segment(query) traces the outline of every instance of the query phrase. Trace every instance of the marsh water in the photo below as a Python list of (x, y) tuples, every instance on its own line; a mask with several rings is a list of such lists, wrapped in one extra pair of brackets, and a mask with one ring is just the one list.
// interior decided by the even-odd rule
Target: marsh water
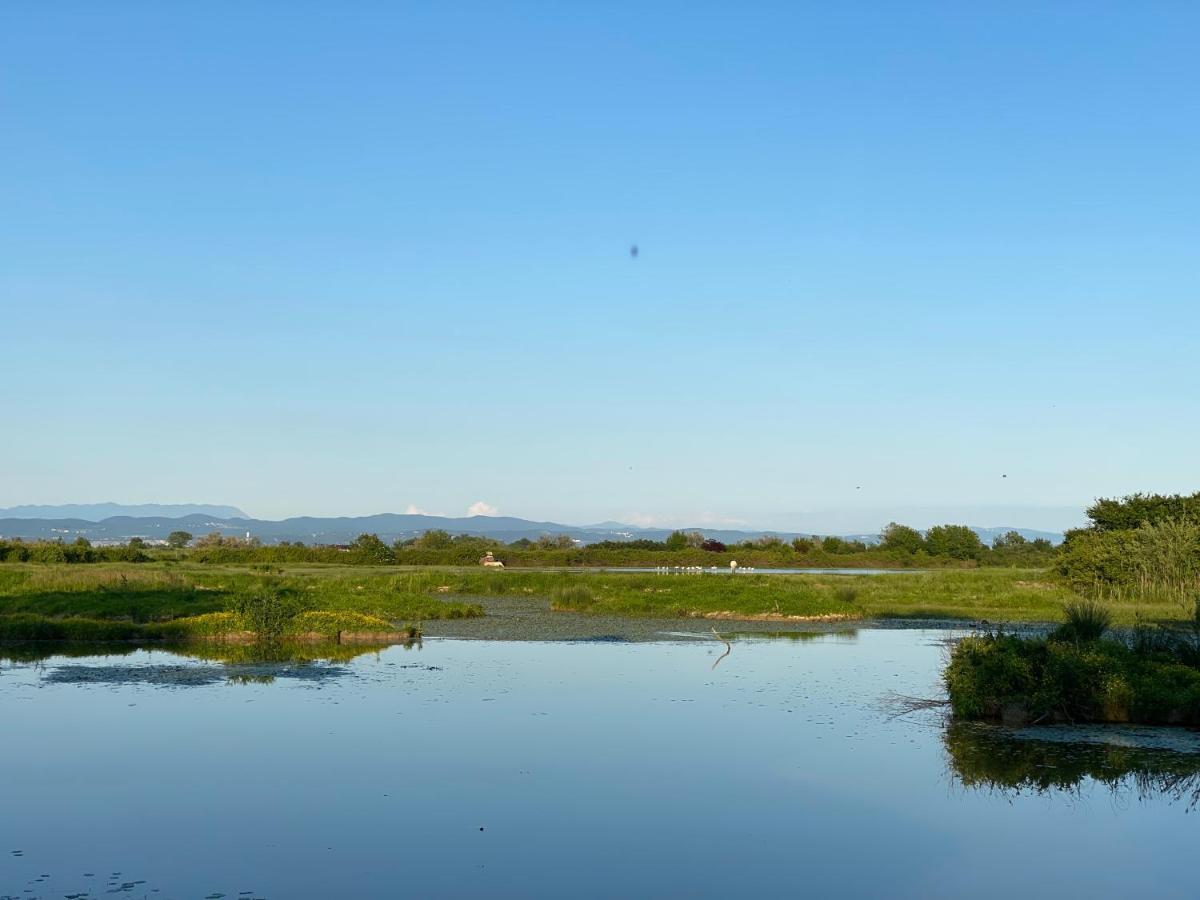
[(730, 654), (716, 640), (673, 635), (660, 640), (551, 642), (430, 639), (418, 647), (344, 650), (336, 660), (232, 654), (207, 658), (144, 650), (45, 657), (37, 652), (10, 653), (0, 668), (0, 760), (4, 774), (0, 843), (0, 897), (697, 897), (779, 896), (928, 897), (1195, 897), (1193, 852), (1200, 829), (1194, 806), (1200, 743), (1191, 732), (1035, 730), (1017, 735), (990, 728), (949, 728), (937, 709), (897, 716), (889, 695), (936, 696), (947, 631), (868, 629), (841, 633), (734, 638)]

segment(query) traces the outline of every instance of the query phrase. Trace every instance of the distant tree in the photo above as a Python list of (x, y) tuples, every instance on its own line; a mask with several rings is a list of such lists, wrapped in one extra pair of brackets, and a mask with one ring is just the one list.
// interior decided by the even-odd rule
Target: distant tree
[(128, 540), (127, 546), (131, 548), (141, 549), (145, 547), (145, 542), (143, 538), (134, 536)]
[(782, 541), (777, 535), (762, 535), (754, 540), (755, 546), (760, 549), (775, 549), (784, 546)]
[(838, 536), (827, 536), (822, 539), (821, 543), (821, 547), (824, 552), (835, 554), (845, 552), (846, 542)]
[(174, 548), (179, 549), (184, 547), (192, 540), (193, 535), (185, 531), (178, 530), (170, 533), (167, 538), (168, 545)]
[(984, 547), (978, 536), (971, 528), (963, 525), (941, 525), (930, 528), (926, 535), (926, 548), (931, 555), (947, 557), (963, 560), (979, 558)]
[(692, 548), (697, 549), (701, 548), (703, 546), (705, 539), (704, 535), (698, 531), (690, 531), (686, 533), (687, 545)]
[(791, 543), (793, 550), (799, 554), (807, 554), (813, 551), (815, 544), (812, 539), (798, 536)]
[(1017, 551), (1022, 549), (1029, 543), (1019, 531), (1011, 530), (1002, 535), (998, 536), (993, 540), (992, 549), (998, 551)]
[(917, 551), (925, 548), (925, 539), (920, 532), (913, 528), (893, 522), (884, 527), (882, 534), (881, 548), (885, 550), (892, 550), (914, 555)]
[(510, 542), (508, 546), (512, 548), (525, 549), (534, 546), (534, 542), (527, 538), (523, 538)]
[(701, 549), (710, 552), (727, 552), (727, 545), (717, 540), (709, 538), (703, 541), (701, 545)]
[(372, 563), (381, 564), (393, 563), (395, 559), (393, 552), (377, 535), (364, 533), (359, 535), (351, 544), (351, 551), (364, 560)]
[(688, 548), (689, 544), (686, 532), (676, 530), (665, 540), (665, 549), (672, 551), (680, 551)]
[(1053, 545), (1050, 540), (1043, 538), (1037, 538), (1030, 542), (1030, 547), (1034, 550), (1040, 553), (1048, 552), (1053, 550)]
[(431, 529), (423, 534), (419, 540), (419, 545), (421, 549), (434, 550), (446, 549), (452, 546), (452, 539), (448, 532), (442, 529)]
[(565, 549), (572, 549), (576, 546), (574, 541), (568, 534), (560, 534), (554, 535), (544, 534), (539, 536), (536, 542), (536, 546), (540, 549), (544, 550)]

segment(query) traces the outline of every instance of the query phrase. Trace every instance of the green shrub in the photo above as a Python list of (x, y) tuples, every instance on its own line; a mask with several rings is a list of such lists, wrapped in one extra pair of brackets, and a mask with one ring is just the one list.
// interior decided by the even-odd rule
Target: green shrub
[(1109, 639), (1077, 643), (994, 634), (965, 638), (956, 645), (944, 675), (952, 712), (961, 719), (1010, 718), (1032, 721), (1130, 721), (1151, 724), (1200, 724), (1200, 670), (1159, 653), (1146, 654)]
[(1065, 624), (1054, 633), (1055, 639), (1079, 642), (1090, 642), (1099, 640), (1112, 624), (1112, 615), (1110, 609), (1104, 604), (1096, 600), (1088, 599), (1077, 599), (1064, 604)]

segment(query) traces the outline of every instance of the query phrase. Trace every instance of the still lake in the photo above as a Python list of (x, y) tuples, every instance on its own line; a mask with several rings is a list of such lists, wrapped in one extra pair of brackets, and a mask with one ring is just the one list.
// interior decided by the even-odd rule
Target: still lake
[[(1194, 851), (1200, 830), (1188, 771), (1196, 751), (1129, 758), (1127, 748), (1012, 740), (995, 729), (973, 729), (952, 741), (937, 710), (896, 717), (880, 701), (889, 693), (937, 696), (945, 631), (867, 630), (739, 641), (714, 670), (723, 646), (714, 641), (522, 642), (434, 639), (417, 648), (393, 647), (337, 663), (231, 665), (156, 650), (0, 664), (1, 897), (653, 897), (830, 896), (863, 897), (1196, 897)], [(1172, 732), (1175, 750), (1200, 751), (1195, 734)], [(1138, 731), (1103, 733), (1136, 744)]]

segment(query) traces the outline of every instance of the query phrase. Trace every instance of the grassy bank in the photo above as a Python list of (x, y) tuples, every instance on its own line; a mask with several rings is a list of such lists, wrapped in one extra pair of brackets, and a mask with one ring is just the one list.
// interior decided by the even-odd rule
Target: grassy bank
[(471, 572), (413, 576), (424, 580), (441, 581), (453, 596), (524, 594), (549, 598), (552, 609), (626, 616), (664, 616), (673, 617), (738, 615), (747, 617), (940, 618), (987, 619), (993, 621), (1054, 621), (1061, 616), (1061, 603), (1069, 594), (1039, 573), (1026, 570), (977, 569), (864, 576), (816, 575), (673, 575), (598, 573), (505, 573)]
[(28, 565), (0, 569), (0, 640), (111, 641), (179, 641), (235, 635), (283, 638), (369, 634), (415, 634), (420, 622), (433, 619), (466, 617), (483, 614), (478, 605), (410, 591), (393, 575), (329, 572), (232, 571), (221, 567), (181, 569), (172, 566), (104, 565), (84, 568), (64, 565)]
[[(74, 618), (160, 627), (179, 620), (214, 614), (251, 615), (256, 598), (280, 597), (292, 615), (321, 612), (332, 623), (340, 613), (370, 616), (395, 624), (482, 615), (477, 598), (513, 596), (547, 601), (554, 610), (632, 617), (797, 617), (838, 619), (911, 618), (1001, 622), (1060, 621), (1069, 590), (1042, 571), (1019, 569), (942, 570), (873, 576), (794, 575), (674, 575), (581, 571), (564, 572), (426, 568), (420, 569), (299, 566), (254, 568), (211, 565), (103, 564), (94, 566), (24, 565), (0, 567), (0, 616), (31, 614), (53, 619)], [(1128, 602), (1111, 606), (1117, 624), (1179, 617), (1178, 605)]]

